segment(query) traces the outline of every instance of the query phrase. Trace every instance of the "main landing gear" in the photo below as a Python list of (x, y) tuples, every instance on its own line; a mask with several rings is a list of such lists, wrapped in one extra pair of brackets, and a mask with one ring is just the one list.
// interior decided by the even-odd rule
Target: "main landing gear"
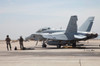
[(47, 46), (43, 40), (42, 48), (46, 48)]
[(76, 41), (74, 41), (72, 45), (73, 48), (76, 48)]
[(58, 43), (57, 48), (61, 48), (61, 44), (59, 44)]

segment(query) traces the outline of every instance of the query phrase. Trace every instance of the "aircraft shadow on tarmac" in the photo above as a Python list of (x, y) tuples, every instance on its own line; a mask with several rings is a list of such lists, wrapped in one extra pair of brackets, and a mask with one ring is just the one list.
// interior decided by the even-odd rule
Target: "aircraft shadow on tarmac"
[[(80, 47), (70, 48), (66, 48), (62, 47), (62, 48), (50, 47), (46, 47), (48, 48), (42, 48), (43, 49), (100, 49), (100, 47)], [(35, 48), (31, 47), (29, 48), (21, 49), (24, 50), (35, 50)], [(37, 48), (41, 48), (41, 47), (35, 47)]]
[(15, 47), (14, 50), (35, 50), (35, 48), (33, 47), (26, 47), (28, 48), (25, 47), (21, 49), (17, 49), (17, 47)]
[(100, 45), (87, 45), (81, 44), (77, 44), (77, 47), (74, 48), (70, 47), (65, 48), (67, 47), (58, 48), (54, 47), (49, 47), (45, 49), (100, 49)]
[[(20, 50), (35, 50), (36, 48), (39, 49), (37, 48), (44, 49), (100, 49), (100, 45), (88, 45), (80, 44), (76, 44), (78, 45), (74, 48), (70, 47), (64, 47), (58, 48), (54, 46), (55, 47), (50, 47), (44, 48), (36, 46), (38, 47), (25, 47), (22, 49)], [(15, 49), (18, 50), (20, 49)]]

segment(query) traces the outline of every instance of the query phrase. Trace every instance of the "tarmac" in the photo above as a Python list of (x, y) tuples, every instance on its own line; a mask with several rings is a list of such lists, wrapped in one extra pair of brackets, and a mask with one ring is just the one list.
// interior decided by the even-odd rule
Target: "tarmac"
[[(78, 48), (68, 48), (68, 47), (57, 49), (56, 46), (49, 46), (48, 44), (47, 48), (42, 48), (41, 45), (42, 45), (40, 41), (36, 47), (35, 45), (36, 41), (34, 41), (24, 42), (24, 46), (27, 48), (32, 48), (30, 49), (24, 50), (20, 50), (19, 47), (19, 42), (15, 41), (12, 41), (11, 43), (12, 47), (12, 51), (7, 51), (6, 46), (6, 42), (4, 41), (0, 41), (0, 66), (100, 66), (100, 48), (99, 43), (100, 45), (100, 40), (90, 40), (86, 41), (83, 41), (77, 44)], [(18, 50), (14, 50), (15, 46), (19, 49)], [(80, 47), (82, 48), (79, 48)]]

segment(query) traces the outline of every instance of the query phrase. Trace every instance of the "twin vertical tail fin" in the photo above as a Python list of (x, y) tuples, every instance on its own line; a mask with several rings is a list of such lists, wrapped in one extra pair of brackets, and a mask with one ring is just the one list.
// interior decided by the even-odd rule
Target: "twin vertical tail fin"
[(84, 22), (86, 23), (82, 23), (84, 24), (79, 28), (79, 32), (80, 31), (90, 32), (93, 24), (94, 18), (95, 17), (90, 17)]
[(65, 34), (69, 40), (70, 40), (74, 39), (74, 34), (78, 33), (77, 32), (77, 19), (78, 21), (77, 16), (71, 16), (70, 21), (69, 19), (69, 23), (65, 32)]

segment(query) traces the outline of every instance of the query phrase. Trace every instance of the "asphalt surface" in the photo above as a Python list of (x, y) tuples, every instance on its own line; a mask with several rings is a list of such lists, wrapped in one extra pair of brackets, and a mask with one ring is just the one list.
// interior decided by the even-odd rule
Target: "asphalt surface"
[[(24, 50), (23, 51), (25, 52), (16, 51), (12, 51), (6, 52), (2, 51), (4, 52), (0, 52), (0, 56), (4, 56), (2, 57), (9, 56), (13, 56), (11, 57), (16, 56), (30, 56), (41, 57), (44, 56), (44, 57), (48, 56), (46, 57), (51, 56), (75, 56), (80, 57), (78, 56), (82, 57), (80, 56), (91, 57), (100, 57), (100, 52), (95, 52), (95, 50), (91, 50), (83, 51), (85, 50), (81, 51), (75, 52), (77, 51), (73, 52), (70, 52), (72, 51), (68, 52), (67, 51), (63, 52), (59, 51), (60, 52), (55, 52), (58, 50), (55, 50), (52, 52), (47, 51), (49, 50), (45, 51), (33, 52), (36, 50), (31, 51), (31, 52)], [(67, 50), (66, 48), (65, 50)], [(22, 50), (21, 49), (21, 51), (22, 51)]]
[[(18, 50), (14, 50), (14, 47), (17, 46), (18, 48), (19, 49), (19, 45), (18, 42), (12, 43), (12, 51), (7, 51), (6, 48), (6, 44), (3, 42), (1, 42), (0, 47), (0, 66), (100, 66), (100, 52), (99, 41), (95, 40), (97, 41), (93, 42), (95, 41), (83, 42), (80, 44), (79, 43), (77, 48), (64, 48), (58, 49), (54, 46), (49, 46), (46, 48), (41, 48), (41, 41), (34, 49), (33, 43), (35, 46), (34, 42), (25, 42), (24, 45), (27, 49), (28, 47), (28, 50)], [(32, 49), (29, 49), (30, 47)], [(82, 48), (79, 48), (80, 47)]]

